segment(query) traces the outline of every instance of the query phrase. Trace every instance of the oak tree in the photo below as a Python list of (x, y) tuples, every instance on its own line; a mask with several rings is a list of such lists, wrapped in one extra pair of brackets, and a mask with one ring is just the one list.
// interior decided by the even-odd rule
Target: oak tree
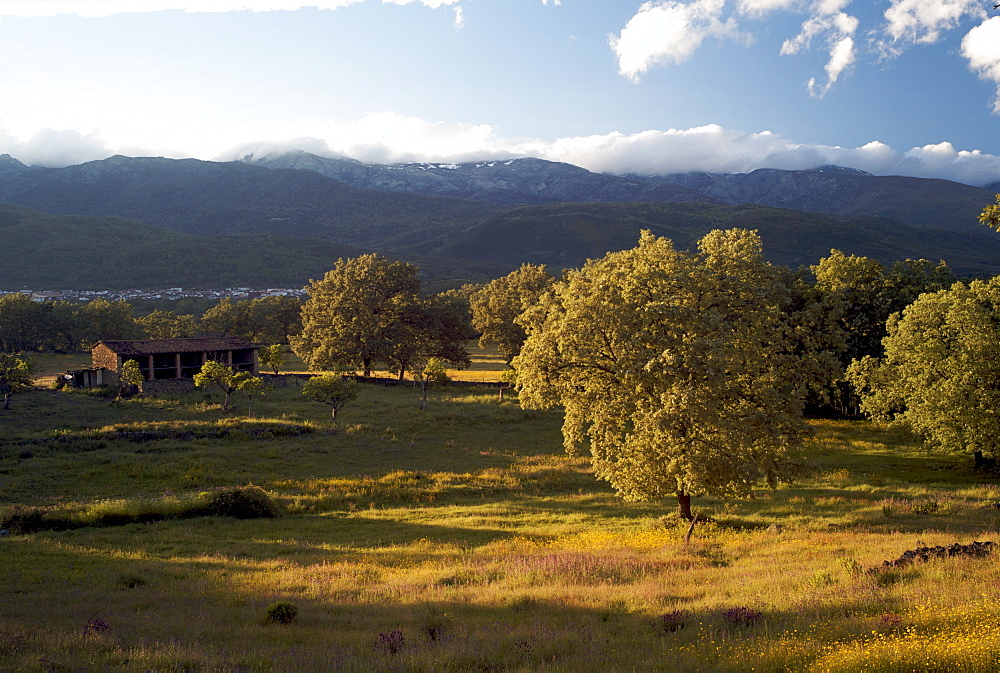
[(700, 240), (697, 253), (677, 252), (669, 240), (643, 232), (637, 248), (610, 254), (569, 273), (519, 319), (529, 336), (514, 361), (522, 406), (539, 408), (564, 406), (563, 442), (570, 453), (588, 445), (596, 477), (608, 480), (627, 501), (676, 497), (680, 516), (689, 520), (691, 495), (748, 496), (761, 480), (772, 486), (794, 473), (792, 456), (809, 430), (802, 417), (795, 356), (788, 347), (782, 307), (787, 297), (774, 269), (763, 259), (760, 240), (755, 231), (713, 231)]
[(404, 262), (390, 260), (374, 253), (355, 258), (338, 260), (333, 269), (320, 280), (311, 282), (306, 289), (309, 296), (302, 309), (302, 332), (291, 340), (293, 351), (307, 362), (311, 369), (331, 369), (341, 366), (360, 367), (368, 377), (376, 363), (388, 359), (393, 345), (393, 333), (404, 311), (417, 302), (420, 285), (416, 267)]
[(462, 306), (450, 296), (441, 296), (425, 299), (420, 297), (420, 282), (417, 268), (406, 262), (390, 260), (374, 253), (355, 258), (338, 260), (334, 268), (321, 280), (312, 282), (307, 288), (309, 296), (302, 309), (302, 331), (290, 339), (293, 351), (305, 360), (313, 371), (341, 367), (360, 368), (367, 378), (377, 363), (384, 363), (402, 378), (413, 365), (429, 357), (440, 357), (459, 367), (468, 365), (470, 359), (463, 343), (472, 336)]
[(544, 265), (525, 264), (505, 277), (495, 279), (470, 295), (469, 300), (472, 313), (472, 326), (480, 332), (479, 345), (484, 348), (494, 344), (509, 361), (518, 354), (526, 336), (524, 328), (515, 321), (520, 314), (537, 303), (541, 294), (550, 288), (555, 278), (547, 272)]
[(922, 295), (911, 305), (888, 320), (884, 358), (865, 357), (848, 368), (848, 376), (862, 396), (862, 410), (877, 420), (890, 421), (908, 428), (923, 437), (928, 446), (942, 450), (966, 452), (972, 455), (977, 468), (1000, 455), (1000, 357), (1000, 280), (1000, 276), (987, 281), (974, 281), (968, 284), (957, 283), (949, 289)]

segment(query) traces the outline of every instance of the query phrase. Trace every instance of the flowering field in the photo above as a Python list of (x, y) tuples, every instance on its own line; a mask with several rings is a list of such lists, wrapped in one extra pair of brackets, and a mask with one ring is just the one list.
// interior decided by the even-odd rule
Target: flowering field
[[(248, 420), (243, 409), (224, 411), (211, 394), (129, 400), (114, 406), (101, 397), (41, 390), (20, 396), (0, 422), (0, 510), (6, 515), (32, 512), (70, 522), (64, 527), (0, 536), (0, 670), (348, 670), (993, 671), (1000, 665), (1000, 565), (994, 555), (935, 558), (884, 566), (909, 550), (982, 541), (998, 541), (1000, 481), (971, 471), (970, 458), (927, 454), (909, 437), (864, 423), (817, 421), (801, 479), (746, 501), (695, 499), (700, 521), (693, 529), (675, 519), (673, 502), (626, 504), (590, 475), (586, 460), (562, 455), (558, 414), (524, 411), (493, 388), (447, 387), (433, 391), (425, 412), (413, 387), (372, 385), (330, 425), (326, 407), (309, 402), (293, 384), (254, 403), (260, 417)], [(224, 516), (181, 516), (188, 504), (248, 483), (261, 487), (283, 512), (279, 518), (243, 519)]]

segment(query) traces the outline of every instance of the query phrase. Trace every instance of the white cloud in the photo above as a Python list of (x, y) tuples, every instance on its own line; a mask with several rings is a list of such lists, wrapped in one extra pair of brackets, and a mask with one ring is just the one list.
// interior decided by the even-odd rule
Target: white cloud
[(890, 7), (885, 11), (884, 16), (886, 21), (884, 29), (891, 41), (883, 42), (881, 46), (889, 53), (897, 53), (899, 49), (898, 43), (935, 43), (940, 39), (942, 31), (954, 29), (965, 15), (984, 16), (983, 3), (978, 0), (891, 0)]
[(547, 145), (537, 154), (543, 158), (575, 164), (598, 172), (650, 175), (695, 171), (718, 172), (747, 172), (760, 168), (773, 168), (793, 170), (813, 168), (824, 165), (840, 165), (867, 171), (877, 175), (904, 175), (916, 177), (944, 178), (979, 186), (1000, 179), (1000, 156), (985, 154), (977, 150), (959, 151), (946, 142), (900, 152), (880, 142), (874, 141), (857, 148), (844, 148), (837, 146), (799, 144), (772, 132), (750, 133), (726, 129), (715, 124), (684, 130), (650, 131), (628, 135), (617, 133), (595, 136), (560, 139)]
[(970, 68), (979, 73), (980, 77), (995, 82), (998, 87), (993, 106), (993, 112), (1000, 115), (1000, 17), (993, 17), (974, 28), (964, 37), (961, 46), (962, 55), (968, 60)]
[(463, 8), (459, 6), (454, 8), (454, 18), (453, 25), (456, 30), (461, 30), (464, 26), (464, 19)]
[(609, 36), (609, 42), (616, 55), (620, 74), (636, 82), (641, 74), (658, 65), (682, 63), (692, 56), (706, 38), (711, 37), (737, 39), (745, 39), (738, 29), (734, 19), (720, 20), (726, 0), (697, 0), (688, 4), (670, 0), (662, 2), (645, 2), (636, 15), (631, 18), (618, 36)]
[(839, 78), (856, 60), (855, 45), (853, 37), (857, 30), (859, 23), (857, 18), (839, 11), (841, 4), (840, 0), (829, 0), (820, 8), (822, 12), (804, 22), (799, 34), (793, 38), (784, 42), (781, 48), (781, 54), (786, 55), (799, 54), (809, 49), (814, 38), (825, 36), (829, 56), (825, 69), (827, 78), (825, 84), (817, 84), (815, 78), (809, 79), (808, 88), (810, 95), (822, 98)]
[(26, 140), (21, 140), (0, 128), (0, 153), (9, 154), (27, 165), (53, 167), (72, 165), (105, 158), (114, 154), (100, 134), (95, 132), (86, 134), (73, 130), (57, 130), (46, 128), (38, 131)]
[[(222, 13), (236, 11), (266, 12), (271, 11), (292, 11), (304, 8), (331, 10), (366, 1), (362, 0), (3, 0), (0, 4), (0, 17), (48, 17), (63, 14), (72, 14), (84, 17), (105, 17), (122, 13), (138, 13), (176, 10), (194, 13)], [(433, 8), (456, 5), (461, 0), (380, 0), (385, 4), (406, 5), (414, 2)]]
[(775, 11), (784, 10), (791, 10), (795, 9), (802, 4), (801, 0), (738, 0), (737, 5), (737, 9), (740, 14), (756, 17)]
[(298, 149), (323, 155), (351, 157), (365, 162), (384, 163), (419, 161), (468, 161), (488, 156), (501, 158), (517, 155), (516, 151), (512, 154), (511, 144), (497, 138), (492, 127), (485, 125), (440, 122), (434, 123), (389, 112), (369, 115), (353, 123), (335, 123), (316, 120), (300, 125), (300, 139), (292, 140), (275, 139), (240, 145), (222, 154), (221, 158), (228, 160), (237, 159), (247, 154), (260, 156)]
[[(975, 150), (958, 150), (948, 141), (900, 151), (876, 140), (855, 148), (797, 143), (770, 130), (752, 133), (711, 124), (687, 129), (651, 130), (631, 134), (613, 133), (546, 140), (501, 138), (490, 125), (435, 122), (389, 112), (370, 115), (350, 124), (314, 121), (300, 125), (295, 136), (278, 136), (252, 143), (243, 143), (213, 158), (220, 160), (237, 160), (249, 154), (264, 156), (299, 150), (325, 156), (347, 157), (374, 164), (419, 161), (458, 162), (531, 156), (574, 164), (599, 173), (657, 175), (695, 171), (716, 172), (748, 172), (759, 168), (806, 169), (828, 164), (852, 167), (876, 174), (949, 179), (977, 186), (1000, 180), (1000, 157)], [(0, 153), (8, 153), (29, 165), (64, 166), (102, 158), (118, 153), (133, 156), (192, 156), (182, 153), (111, 144), (99, 132), (55, 131), (48, 128), (21, 142), (0, 127)]]

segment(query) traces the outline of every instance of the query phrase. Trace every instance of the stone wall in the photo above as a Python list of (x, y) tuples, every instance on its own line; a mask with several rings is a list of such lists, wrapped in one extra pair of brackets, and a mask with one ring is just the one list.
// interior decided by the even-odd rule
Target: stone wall
[(185, 393), (193, 391), (195, 387), (193, 379), (159, 379), (144, 381), (140, 387), (142, 394), (176, 394)]

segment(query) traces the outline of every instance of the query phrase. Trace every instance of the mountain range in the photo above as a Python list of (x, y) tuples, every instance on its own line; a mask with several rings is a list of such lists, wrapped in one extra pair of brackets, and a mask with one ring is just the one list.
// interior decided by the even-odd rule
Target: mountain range
[[(17, 211), (21, 229), (4, 228), (6, 257), (13, 261), (58, 248), (63, 255), (91, 253), (108, 262), (89, 265), (87, 273), (64, 278), (50, 264), (31, 277), (36, 287), (142, 286), (125, 276), (101, 269), (144, 268), (133, 277), (149, 284), (209, 286), (217, 265), (191, 261), (232, 251), (230, 271), (238, 266), (243, 284), (254, 284), (253, 249), (276, 261), (259, 284), (302, 284), (331, 267), (337, 257), (373, 250), (415, 262), (440, 286), (495, 277), (527, 261), (562, 269), (635, 244), (640, 229), (649, 229), (686, 247), (713, 227), (757, 228), (770, 261), (791, 266), (814, 263), (834, 248), (888, 262), (906, 258), (945, 259), (960, 275), (1000, 274), (1000, 237), (977, 223), (977, 214), (994, 199), (994, 191), (943, 180), (879, 176), (836, 166), (797, 171), (763, 169), (744, 174), (690, 173), (655, 177), (605, 175), (566, 164), (530, 159), (454, 164), (371, 164), (295, 152), (232, 162), (116, 157), (63, 168), (28, 167), (8, 155), (0, 155), (0, 200), (42, 212)], [(0, 272), (0, 287), (10, 287), (10, 281)], [(60, 224), (56, 216), (74, 216)]]

